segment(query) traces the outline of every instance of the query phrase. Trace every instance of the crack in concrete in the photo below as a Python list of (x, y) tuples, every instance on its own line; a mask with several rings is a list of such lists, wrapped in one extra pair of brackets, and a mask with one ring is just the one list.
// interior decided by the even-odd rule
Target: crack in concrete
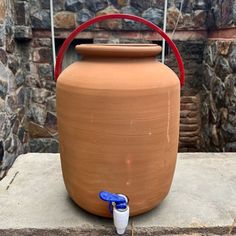
[(131, 225), (131, 236), (134, 236), (134, 222), (132, 220)]
[(6, 190), (8, 190), (16, 177), (19, 172), (18, 170), (15, 174), (6, 188)]
[(236, 217), (233, 221), (232, 225), (229, 227), (229, 230), (228, 235), (232, 235), (232, 232), (236, 224)]

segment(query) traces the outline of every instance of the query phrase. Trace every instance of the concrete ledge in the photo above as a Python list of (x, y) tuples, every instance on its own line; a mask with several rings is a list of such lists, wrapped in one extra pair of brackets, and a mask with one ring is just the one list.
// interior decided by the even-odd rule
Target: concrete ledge
[[(130, 227), (126, 234), (127, 235), (150, 235), (193, 234), (216, 234), (221, 235), (231, 233), (236, 235), (236, 228), (232, 226), (236, 215), (236, 153), (222, 153), (218, 154), (210, 153), (181, 153), (178, 159), (174, 181), (170, 192), (165, 201), (152, 211), (141, 216), (133, 217), (130, 221)], [(101, 218), (88, 214), (75, 205), (68, 196), (64, 186), (61, 173), (59, 155), (57, 154), (35, 154), (32, 153), (19, 156), (15, 163), (7, 175), (0, 183), (0, 235), (12, 236), (31, 235), (114, 235), (115, 233), (111, 220)]]

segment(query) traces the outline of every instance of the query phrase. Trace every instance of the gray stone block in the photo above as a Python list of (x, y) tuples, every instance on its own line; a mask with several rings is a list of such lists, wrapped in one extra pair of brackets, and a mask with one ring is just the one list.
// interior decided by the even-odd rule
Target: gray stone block
[(18, 25), (14, 27), (14, 38), (17, 40), (31, 40), (32, 38), (32, 28), (28, 26), (22, 26)]

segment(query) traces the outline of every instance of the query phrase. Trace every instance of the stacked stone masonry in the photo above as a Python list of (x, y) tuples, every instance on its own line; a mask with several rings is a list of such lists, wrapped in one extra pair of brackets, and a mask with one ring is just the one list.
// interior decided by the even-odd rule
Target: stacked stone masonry
[(236, 151), (236, 41), (226, 40), (228, 41), (210, 40), (206, 46), (204, 53), (205, 54), (203, 63), (204, 67), (203, 88), (201, 92), (202, 100), (202, 106), (201, 110), (202, 120), (202, 146), (203, 150), (218, 152), (216, 151)]
[[(55, 23), (55, 27), (59, 29), (71, 29), (83, 23), (92, 17), (112, 13), (123, 13), (137, 15), (147, 19), (162, 27), (163, 23), (164, 7), (164, 0), (54, 0), (54, 5), (55, 13), (54, 17)], [(178, 29), (206, 29), (207, 9), (208, 5), (207, 1), (201, 0), (190, 0), (184, 1), (182, 8), (182, 12), (180, 12), (180, 0), (168, 0), (168, 8), (167, 29), (173, 29), (179, 16), (179, 20)], [(108, 21), (95, 26), (95, 29), (124, 30), (133, 30), (137, 31), (142, 30), (147, 30), (147, 28), (141, 24), (130, 21), (131, 20), (120, 21), (114, 20), (116, 21)], [(31, 0), (33, 2), (38, 4), (38, 7), (32, 9), (31, 13), (33, 20), (33, 28), (50, 28), (50, 21), (44, 18), (49, 14), (48, 5), (43, 2), (47, 1), (41, 1), (41, 8), (39, 8), (39, 1)]]
[[(50, 0), (16, 0), (12, 1), (2, 0), (0, 4), (0, 180), (19, 154), (27, 152), (58, 152), (59, 148), (57, 128), (55, 100), (55, 83), (53, 79), (53, 69), (50, 28)], [(236, 125), (234, 120), (236, 95), (235, 90), (235, 41), (226, 41), (212, 40), (207, 42), (207, 33), (215, 30), (227, 28), (235, 29), (236, 23), (236, 0), (184, 0), (181, 13), (181, 0), (168, 0), (167, 28), (171, 34), (178, 19), (179, 21), (176, 32), (202, 32), (202, 38), (183, 41), (180, 34), (174, 38), (185, 63), (186, 75), (186, 84), (181, 91), (181, 106), (179, 151), (236, 151)], [(53, 0), (54, 6), (54, 18), (56, 42), (60, 42), (77, 26), (95, 16), (112, 13), (124, 13), (137, 15), (145, 18), (162, 27), (164, 10), (164, 0)], [(78, 40), (89, 40), (94, 42), (104, 43), (161, 42), (159, 38), (153, 34), (144, 26), (129, 20), (114, 20), (97, 24), (78, 36)], [(166, 57), (166, 62), (174, 71), (178, 71), (176, 60), (169, 51)]]
[(56, 113), (55, 90), (55, 82), (53, 79), (52, 62), (51, 39), (47, 38), (33, 38), (31, 41), (31, 45), (30, 66), (31, 72), (28, 76), (26, 80), (26, 86), (31, 90), (29, 101), (30, 106), (28, 108), (27, 118), (28, 122), (28, 131), (29, 137), (28, 148), (30, 152), (58, 152), (57, 130)]
[(14, 6), (12, 1), (1, 1), (0, 6), (0, 179), (5, 175), (6, 171), (12, 164), (15, 159), (19, 154), (27, 152), (28, 148), (27, 117), (26, 118), (27, 104), (29, 95), (29, 91), (25, 86), (25, 80), (26, 76), (29, 72), (28, 53), (28, 41), (23, 44), (14, 39), (14, 32), (13, 28), (14, 24)]

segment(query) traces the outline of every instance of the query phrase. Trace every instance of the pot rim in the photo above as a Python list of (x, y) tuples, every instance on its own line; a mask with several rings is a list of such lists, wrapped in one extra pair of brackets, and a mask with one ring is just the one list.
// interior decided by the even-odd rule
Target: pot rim
[(81, 54), (82, 56), (99, 57), (150, 57), (154, 57), (161, 53), (162, 49), (160, 45), (154, 44), (80, 44), (75, 47), (77, 53)]

